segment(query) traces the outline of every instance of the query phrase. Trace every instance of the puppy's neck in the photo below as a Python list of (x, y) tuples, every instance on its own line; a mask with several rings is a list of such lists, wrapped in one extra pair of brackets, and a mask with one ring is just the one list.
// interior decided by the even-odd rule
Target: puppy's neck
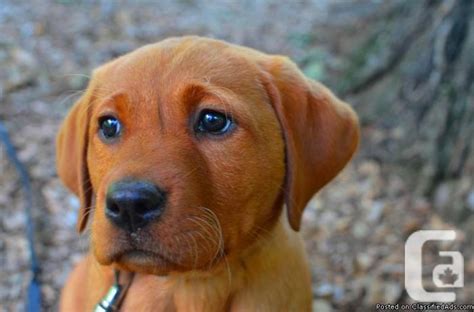
[[(309, 276), (303, 244), (299, 234), (293, 231), (288, 224), (284, 213), (268, 233), (261, 235), (249, 248), (235, 256), (224, 257), (222, 262), (210, 271), (193, 271), (182, 273), (173, 273), (167, 276), (160, 276), (136, 274), (124, 300), (124, 311), (133, 310), (138, 307), (148, 306), (152, 311), (159, 307), (172, 307), (177, 311), (208, 311), (239, 310), (239, 302), (245, 302), (247, 309), (249, 302), (256, 302), (255, 310), (258, 310), (258, 304), (265, 300), (275, 301), (289, 297), (285, 296), (279, 299), (279, 294), (289, 294), (310, 288)], [(253, 298), (259, 293), (260, 298)], [(281, 306), (288, 305), (282, 301)], [(300, 286), (305, 285), (305, 289)]]
[[(250, 297), (255, 293), (263, 294), (270, 285), (275, 286), (268, 290), (268, 296), (272, 298), (274, 291), (292, 292), (286, 288), (297, 284), (292, 281), (299, 279), (298, 283), (308, 278), (306, 259), (303, 244), (299, 234), (293, 231), (287, 222), (286, 215), (282, 214), (270, 232), (262, 234), (249, 248), (235, 256), (224, 258), (221, 264), (209, 272), (194, 271), (190, 272), (170, 275), (169, 282), (174, 284), (174, 302), (178, 305), (182, 304), (183, 308), (188, 307), (195, 307), (198, 312), (201, 307), (205, 311), (211, 311), (210, 306), (203, 307), (203, 302), (212, 302), (212, 307), (220, 307), (216, 310), (228, 310), (231, 301), (234, 306), (240, 301), (248, 302)], [(190, 298), (195, 298), (196, 302), (190, 302)], [(262, 298), (258, 298), (257, 302), (261, 302)], [(299, 272), (303, 272), (300, 277)]]

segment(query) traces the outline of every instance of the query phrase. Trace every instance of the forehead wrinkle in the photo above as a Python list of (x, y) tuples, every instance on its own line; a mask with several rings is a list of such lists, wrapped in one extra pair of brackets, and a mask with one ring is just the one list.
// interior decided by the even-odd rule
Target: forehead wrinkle
[(227, 88), (214, 85), (208, 82), (203, 82), (194, 80), (190, 80), (192, 81), (185, 82), (178, 88), (174, 94), (174, 97), (178, 103), (183, 103), (185, 107), (192, 107), (199, 104), (203, 99), (208, 98), (212, 98), (217, 99), (219, 103), (226, 104), (232, 103), (232, 99), (234, 99), (239, 96), (232, 90)]
[(104, 107), (103, 106), (112, 108), (120, 114), (118, 115), (129, 114), (134, 110), (131, 109), (129, 100), (127, 94), (121, 91), (104, 97), (100, 102), (100, 106)]
[(129, 113), (138, 116), (141, 121), (149, 120), (152, 119), (154, 123), (153, 127), (157, 128), (161, 130), (163, 128), (164, 120), (163, 116), (167, 113), (163, 111), (166, 105), (166, 100), (164, 94), (164, 88), (166, 84), (162, 82), (161, 75), (155, 64), (155, 68), (145, 69), (137, 79), (131, 78), (126, 85), (127, 93), (129, 100)]
[(183, 103), (185, 107), (192, 107), (194, 104), (199, 102), (202, 98), (206, 96), (207, 92), (205, 87), (199, 81), (191, 80), (182, 83), (175, 91), (173, 97), (178, 103)]
[(158, 120), (156, 127), (158, 128), (161, 133), (164, 133), (166, 126), (166, 116), (169, 115), (169, 111), (167, 108), (169, 105), (166, 100), (163, 96), (157, 95), (155, 99), (153, 104), (156, 108), (156, 116)]

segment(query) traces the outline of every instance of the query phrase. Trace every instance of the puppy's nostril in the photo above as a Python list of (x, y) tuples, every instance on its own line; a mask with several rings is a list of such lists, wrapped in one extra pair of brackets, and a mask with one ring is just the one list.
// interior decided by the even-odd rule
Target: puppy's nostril
[(108, 201), (107, 205), (107, 209), (110, 213), (118, 215), (120, 214), (120, 209), (118, 205), (116, 203)]
[(135, 210), (137, 214), (142, 215), (144, 215), (149, 212), (153, 210), (153, 209), (146, 204), (143, 203), (139, 204), (138, 204)]

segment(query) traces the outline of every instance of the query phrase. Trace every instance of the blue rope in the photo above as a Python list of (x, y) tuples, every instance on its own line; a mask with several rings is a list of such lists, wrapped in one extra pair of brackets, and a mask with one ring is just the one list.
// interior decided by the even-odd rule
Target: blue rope
[(20, 180), (24, 190), (25, 202), (26, 226), (26, 234), (28, 242), (30, 261), (30, 268), (32, 276), (28, 290), (28, 296), (27, 300), (26, 311), (31, 312), (36, 312), (41, 310), (41, 295), (39, 277), (40, 269), (34, 244), (34, 226), (32, 218), (32, 212), (33, 200), (31, 183), (27, 169), (21, 162), (18, 157), (14, 146), (11, 141), (7, 130), (0, 121), (0, 139), (4, 144), (6, 148), (6, 152), (8, 157), (13, 164), (19, 174)]

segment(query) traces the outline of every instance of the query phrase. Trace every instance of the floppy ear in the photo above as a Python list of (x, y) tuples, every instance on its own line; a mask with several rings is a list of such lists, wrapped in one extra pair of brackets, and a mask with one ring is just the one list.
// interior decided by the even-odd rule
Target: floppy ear
[(82, 232), (86, 225), (89, 212), (91, 208), (92, 190), (88, 171), (87, 160), (88, 134), (90, 111), (90, 104), (93, 100), (91, 85), (74, 105), (63, 122), (57, 137), (56, 156), (58, 175), (66, 186), (79, 197), (81, 206), (78, 217), (77, 228), (78, 232)]
[(294, 230), (299, 230), (303, 211), (311, 197), (339, 173), (350, 159), (358, 146), (359, 138), (359, 128), (357, 116), (350, 106), (333, 95), (331, 91), (322, 85), (305, 77), (295, 64), (285, 57), (277, 56), (270, 56), (266, 61), (264, 67), (264, 83), (282, 128), (286, 149), (286, 159), (285, 200), (290, 224)]

